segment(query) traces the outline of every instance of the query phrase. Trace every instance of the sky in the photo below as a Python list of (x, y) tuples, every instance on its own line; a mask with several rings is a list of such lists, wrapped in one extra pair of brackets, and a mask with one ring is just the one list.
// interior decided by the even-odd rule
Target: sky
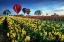
[[(15, 4), (19, 4), (23, 7), (21, 8), (27, 8), (31, 10), (30, 15), (34, 16), (34, 12), (37, 10), (41, 10), (42, 11), (42, 15), (44, 15), (45, 16), (47, 12), (48, 14), (49, 15), (53, 15), (53, 13), (57, 13), (59, 15), (64, 15), (64, 0), (0, 0), (0, 15), (2, 15), (3, 11), (7, 9), (11, 11), (11, 15), (16, 15), (15, 10), (14, 12), (13, 7)], [(20, 14), (18, 15), (23, 14), (22, 9), (19, 13)], [(25, 13), (25, 15), (26, 15), (26, 14)]]

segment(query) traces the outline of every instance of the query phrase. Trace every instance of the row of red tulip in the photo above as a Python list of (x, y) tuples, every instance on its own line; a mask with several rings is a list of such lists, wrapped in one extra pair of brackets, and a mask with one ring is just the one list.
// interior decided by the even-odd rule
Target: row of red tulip
[(24, 18), (30, 18), (37, 19), (48, 20), (52, 20), (56, 19), (57, 21), (61, 20), (59, 21), (64, 21), (64, 17), (60, 16), (21, 16)]

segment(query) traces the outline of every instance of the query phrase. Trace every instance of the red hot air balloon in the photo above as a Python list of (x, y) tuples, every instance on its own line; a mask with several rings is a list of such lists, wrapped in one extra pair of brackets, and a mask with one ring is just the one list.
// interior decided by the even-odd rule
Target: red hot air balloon
[(21, 10), (22, 8), (20, 4), (15, 4), (13, 7), (14, 11), (18, 14)]

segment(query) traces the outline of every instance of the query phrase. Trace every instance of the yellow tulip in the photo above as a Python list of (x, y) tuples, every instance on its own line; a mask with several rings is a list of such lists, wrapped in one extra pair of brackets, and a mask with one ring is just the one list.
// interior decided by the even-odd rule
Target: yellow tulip
[(58, 34), (59, 38), (61, 38), (61, 34), (60, 33)]
[(24, 42), (27, 42), (27, 39), (25, 39)]
[(41, 26), (39, 26), (38, 29), (41, 30)]
[(53, 40), (57, 39), (55, 38), (57, 37), (53, 37)]
[(40, 36), (42, 36), (42, 33), (40, 33)]
[(34, 29), (35, 34), (36, 33), (36, 29)]
[(11, 41), (14, 42), (14, 40)]
[(54, 29), (55, 31), (55, 26)]
[(50, 37), (50, 41), (52, 41), (52, 37)]
[(49, 36), (52, 36), (51, 32), (49, 32)]
[(35, 28), (34, 31), (35, 33), (39, 30)]
[(47, 25), (48, 28), (50, 28), (50, 25)]
[(10, 26), (12, 23), (13, 22), (9, 22)]
[(21, 34), (21, 38), (22, 37), (25, 35)]
[(40, 25), (44, 26), (44, 23), (43, 23)]
[(45, 32), (45, 31), (42, 27), (42, 31)]
[(20, 32), (22, 32), (21, 28), (19, 31)]
[(10, 38), (13, 38), (12, 34), (11, 36), (10, 34)]
[(61, 36), (61, 41), (63, 41), (64, 39), (64, 35)]
[(56, 31), (54, 34), (55, 35), (57, 35)]
[(29, 41), (30, 41), (30, 36), (26, 36), (26, 40)]
[(63, 41), (63, 38), (61, 38), (61, 41)]
[(17, 34), (18, 33), (18, 29), (16, 29)]
[(45, 37), (47, 34), (47, 32), (44, 32)]
[(12, 34), (13, 30), (10, 30), (10, 34)]
[(35, 24), (31, 24), (32, 27), (35, 27), (37, 25)]
[(15, 33), (12, 33), (12, 36), (15, 37)]
[(20, 39), (20, 35), (18, 33), (18, 41)]
[(57, 27), (59, 27), (59, 24), (54, 25)]
[(54, 31), (52, 30), (53, 35), (54, 33)]
[(24, 27), (23, 29), (20, 31), (24, 31)]
[(20, 25), (18, 24), (17, 23), (17, 28), (20, 29), (21, 29)]
[(21, 32), (23, 33), (21, 34), (26, 35), (26, 31), (25, 30)]
[(9, 37), (9, 33), (7, 33), (8, 38)]
[(15, 42), (18, 42), (16, 39)]

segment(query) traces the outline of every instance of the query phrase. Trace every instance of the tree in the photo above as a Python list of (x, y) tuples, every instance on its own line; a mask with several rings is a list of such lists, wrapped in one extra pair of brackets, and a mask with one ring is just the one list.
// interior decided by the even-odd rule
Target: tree
[(36, 10), (38, 11), (35, 11), (34, 15), (38, 15), (38, 16), (42, 14), (42, 11), (40, 10)]
[(48, 13), (46, 13), (46, 16), (48, 16)]
[(3, 15), (6, 15), (6, 11), (5, 12), (4, 10)]
[(3, 15), (8, 15), (12, 13), (8, 10), (5, 10), (3, 13)]
[(54, 13), (54, 16), (56, 16), (56, 13)]
[(22, 13), (20, 16), (24, 16)]

